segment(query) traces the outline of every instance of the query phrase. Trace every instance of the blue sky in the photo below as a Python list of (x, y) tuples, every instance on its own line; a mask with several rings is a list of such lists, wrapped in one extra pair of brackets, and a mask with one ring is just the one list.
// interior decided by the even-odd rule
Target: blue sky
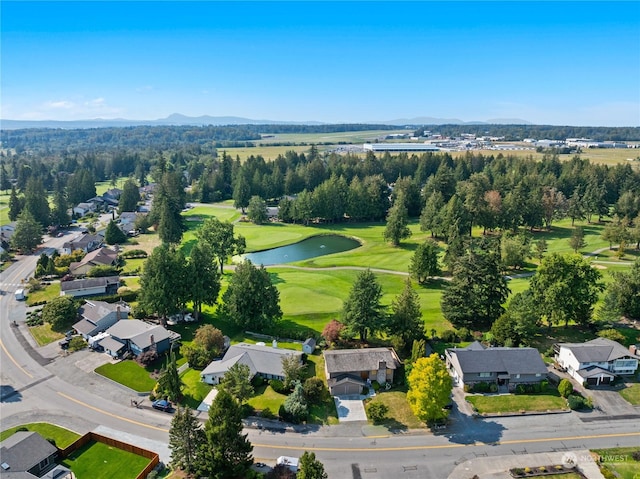
[(535, 123), (604, 126), (640, 126), (640, 2), (410, 2), (127, 2), (15, 2), (1, 1), (1, 118), (66, 120), (100, 118), (158, 119), (176, 112), (191, 116), (230, 116), (287, 121), (366, 122), (421, 117), (456, 118), (465, 121), (517, 118)]

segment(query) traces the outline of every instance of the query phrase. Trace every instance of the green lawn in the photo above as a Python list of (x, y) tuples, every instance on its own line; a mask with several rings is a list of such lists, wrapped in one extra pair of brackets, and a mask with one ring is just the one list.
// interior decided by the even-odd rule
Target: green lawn
[(46, 439), (53, 439), (57, 447), (61, 448), (65, 448), (81, 437), (80, 435), (62, 427), (47, 423), (31, 423), (18, 426), (5, 430), (0, 433), (0, 441), (2, 441), (14, 434), (19, 428), (25, 428), (30, 431), (39, 433), (43, 437)]
[(29, 291), (26, 301), (27, 305), (31, 306), (37, 303), (46, 302), (56, 298), (56, 297), (60, 296), (60, 283), (57, 281), (50, 284), (39, 290), (35, 291)]
[(184, 404), (192, 409), (196, 409), (211, 390), (212, 386), (201, 381), (200, 376), (200, 371), (188, 369), (181, 376), (184, 386), (182, 391), (184, 396)]
[(599, 455), (602, 462), (598, 463), (601, 469), (605, 468), (612, 472), (615, 477), (622, 479), (637, 479), (640, 475), (640, 462), (635, 460), (631, 457), (632, 453), (640, 450), (640, 447), (618, 447), (620, 448), (602, 449), (597, 449), (592, 451)]
[(148, 465), (149, 459), (99, 442), (91, 441), (84, 446), (73, 453), (64, 460), (62, 464), (71, 469), (75, 476), (80, 479), (84, 478), (99, 479), (109, 479), (116, 478), (121, 479), (136, 478), (139, 473)]
[(491, 395), (468, 395), (466, 398), (480, 414), (518, 413), (523, 411), (532, 412), (539, 412), (551, 410), (567, 410), (566, 400), (560, 397), (556, 391), (545, 394), (535, 394), (531, 395), (527, 394)]
[(262, 386), (256, 387), (254, 396), (247, 401), (249, 405), (253, 407), (257, 411), (268, 409), (273, 413), (277, 415), (280, 407), (284, 402), (287, 396), (276, 392), (265, 382)]
[(387, 391), (378, 391), (375, 397), (367, 403), (384, 403), (388, 408), (387, 419), (380, 424), (382, 424), (393, 429), (398, 429), (402, 430), (420, 428), (424, 428), (425, 424), (414, 415), (406, 399), (406, 388), (394, 388), (393, 390)]
[(621, 396), (630, 403), (635, 406), (640, 406), (640, 383), (636, 383), (628, 386), (626, 388), (619, 391)]
[(51, 330), (51, 324), (45, 322), (43, 325), (31, 327), (28, 329), (39, 346), (44, 346), (51, 343), (64, 337), (64, 334)]
[(156, 381), (150, 377), (149, 372), (132, 360), (124, 360), (114, 364), (108, 363), (97, 368), (95, 372), (103, 376), (113, 380), (130, 388), (138, 392), (149, 392), (154, 388)]

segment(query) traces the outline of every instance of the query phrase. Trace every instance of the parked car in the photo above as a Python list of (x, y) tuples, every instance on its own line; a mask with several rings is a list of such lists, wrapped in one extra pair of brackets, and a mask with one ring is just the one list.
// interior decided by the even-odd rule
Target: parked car
[(167, 400), (161, 399), (162, 400), (157, 400), (152, 403), (152, 407), (155, 409), (160, 410), (165, 412), (169, 412), (173, 411), (172, 403)]
[(65, 350), (69, 348), (70, 339), (69, 338), (65, 338), (58, 343), (61, 349)]

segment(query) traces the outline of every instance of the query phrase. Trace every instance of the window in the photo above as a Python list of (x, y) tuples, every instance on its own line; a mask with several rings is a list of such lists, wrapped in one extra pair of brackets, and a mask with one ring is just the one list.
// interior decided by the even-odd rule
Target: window
[(39, 469), (42, 469), (48, 466), (49, 464), (50, 459), (48, 456), (47, 458), (40, 462), (39, 465)]
[(517, 374), (515, 375), (516, 379), (520, 379), (520, 374)]
[(484, 378), (486, 378), (491, 377), (492, 373), (490, 372), (481, 372), (480, 374), (479, 372), (479, 377)]
[(536, 373), (536, 377), (541, 377), (541, 373)]

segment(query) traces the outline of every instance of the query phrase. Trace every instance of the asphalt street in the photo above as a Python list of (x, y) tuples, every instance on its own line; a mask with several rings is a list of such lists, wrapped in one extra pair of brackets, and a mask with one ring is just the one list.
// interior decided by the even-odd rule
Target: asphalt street
[[(424, 431), (402, 431), (395, 433), (358, 422), (326, 427), (309, 427), (295, 431), (266, 426), (246, 428), (246, 432), (254, 446), (254, 458), (272, 465), (280, 455), (299, 456), (306, 450), (314, 451), (332, 478), (445, 478), (461, 463), (474, 458), (604, 447), (640, 445), (640, 421), (634, 418), (591, 421), (579, 413), (475, 419), (464, 410), (453, 409), (451, 425), (435, 434)], [(132, 392), (93, 373), (93, 367), (106, 359), (101, 354), (85, 351), (64, 357), (58, 355), (54, 347), (39, 349), (38, 354), (28, 351), (33, 345), (24, 326), (26, 308), (24, 302), (15, 301), (13, 293), (35, 268), (37, 254), (23, 257), (0, 275), (0, 287), (5, 293), (0, 298), (0, 430), (27, 422), (52, 422), (80, 433), (95, 430), (157, 450), (165, 462), (169, 462), (168, 437), (171, 415), (147, 407), (135, 408), (131, 406)], [(50, 238), (45, 245), (56, 248), (62, 245), (66, 238)], [(13, 321), (20, 323), (18, 327), (12, 326)]]

